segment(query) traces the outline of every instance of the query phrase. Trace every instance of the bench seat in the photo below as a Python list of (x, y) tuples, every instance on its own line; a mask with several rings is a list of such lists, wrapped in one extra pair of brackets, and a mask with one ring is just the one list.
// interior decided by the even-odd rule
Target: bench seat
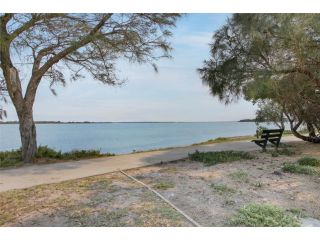
[(272, 144), (276, 146), (278, 148), (284, 129), (267, 129), (263, 131), (260, 138), (261, 139), (257, 139), (250, 141), (255, 143), (259, 146), (263, 148), (265, 151), (267, 144), (268, 141)]

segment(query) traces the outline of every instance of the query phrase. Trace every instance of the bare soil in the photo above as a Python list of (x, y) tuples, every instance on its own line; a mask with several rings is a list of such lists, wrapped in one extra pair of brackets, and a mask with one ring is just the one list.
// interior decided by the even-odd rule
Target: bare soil
[[(236, 213), (238, 209), (250, 203), (269, 203), (279, 206), (288, 211), (300, 211), (303, 217), (320, 219), (320, 175), (301, 175), (281, 172), (281, 167), (284, 162), (294, 162), (303, 156), (311, 156), (320, 157), (320, 144), (297, 142), (291, 147), (298, 153), (292, 156), (281, 156), (274, 157), (269, 153), (263, 153), (259, 151), (251, 152), (256, 158), (249, 160), (245, 160), (208, 166), (186, 159), (179, 161), (130, 170), (125, 172), (154, 188), (182, 210), (203, 226), (228, 226), (230, 218)], [(188, 221), (172, 208), (148, 190), (120, 173), (113, 173), (54, 184), (43, 185), (21, 190), (14, 190), (0, 193), (0, 225), (5, 226), (192, 226)]]

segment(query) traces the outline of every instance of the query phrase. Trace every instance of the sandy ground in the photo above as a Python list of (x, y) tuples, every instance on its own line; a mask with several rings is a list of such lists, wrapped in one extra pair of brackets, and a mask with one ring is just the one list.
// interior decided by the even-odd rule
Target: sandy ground
[[(291, 156), (285, 156), (273, 157), (269, 154), (255, 151), (256, 159), (240, 161), (229, 163), (219, 164), (207, 167), (201, 163), (188, 160), (171, 163), (128, 171), (128, 173), (151, 186), (160, 182), (169, 182), (174, 183), (174, 187), (166, 190), (159, 190), (164, 196), (175, 204), (203, 226), (224, 226), (228, 225), (228, 221), (236, 212), (240, 208), (250, 203), (270, 203), (281, 207), (286, 210), (300, 209), (304, 216), (320, 219), (320, 207), (318, 199), (320, 198), (320, 190), (319, 188), (320, 180), (319, 176), (310, 176), (285, 173), (281, 172), (281, 165), (285, 162), (295, 162), (301, 155)], [(212, 186), (225, 186), (227, 190), (217, 190)], [(313, 153), (312, 149), (308, 149), (308, 154)]]
[[(164, 196), (203, 226), (227, 226), (230, 219), (241, 207), (250, 203), (270, 203), (279, 206), (288, 211), (299, 211), (302, 217), (320, 219), (320, 207), (319, 203), (320, 193), (320, 178), (318, 174), (313, 176), (285, 173), (281, 171), (281, 167), (284, 162), (294, 162), (304, 155), (320, 157), (320, 145), (298, 142), (292, 147), (298, 154), (291, 156), (284, 156), (272, 157), (270, 153), (262, 153), (258, 151), (250, 151), (255, 155), (255, 159), (205, 166), (201, 163), (188, 160), (188, 159), (130, 170), (125, 172), (156, 189)], [(0, 225), (5, 226), (192, 226), (189, 222), (169, 206), (148, 190), (120, 173), (111, 173), (103, 175), (38, 186), (20, 190), (11, 190), (0, 193)], [(225, 186), (221, 190), (213, 186)]]

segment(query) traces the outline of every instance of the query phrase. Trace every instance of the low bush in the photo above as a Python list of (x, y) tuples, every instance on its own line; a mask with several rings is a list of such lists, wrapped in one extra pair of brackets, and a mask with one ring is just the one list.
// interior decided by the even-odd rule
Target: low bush
[[(105, 156), (114, 156), (114, 154), (109, 153), (103, 154), (98, 150), (74, 150), (69, 152), (65, 152), (57, 151), (46, 146), (39, 146), (36, 153), (35, 157), (34, 162), (45, 162), (64, 160), (76, 160), (85, 158), (89, 158)], [(0, 152), (0, 168), (10, 167), (14, 167), (19, 166), (23, 164), (21, 160), (21, 149), (16, 150)]]
[(255, 158), (250, 153), (242, 151), (229, 151), (209, 152), (202, 152), (196, 151), (193, 154), (189, 154), (189, 158), (193, 161), (197, 161), (202, 162), (208, 166), (217, 164), (218, 163), (232, 162), (235, 161), (247, 159), (251, 159)]
[(317, 172), (315, 168), (311, 166), (307, 166), (301, 165), (294, 163), (284, 163), (282, 170), (285, 172), (301, 174), (309, 175), (313, 175), (317, 173)]
[(273, 205), (267, 204), (250, 204), (238, 210), (238, 212), (229, 222), (230, 225), (235, 226), (261, 227), (293, 227), (300, 226), (299, 220), (291, 214), (286, 212), (279, 207)]
[(298, 161), (298, 164), (304, 166), (316, 166), (314, 167), (320, 166), (320, 159), (315, 158), (311, 157), (302, 157), (304, 158), (300, 158)]

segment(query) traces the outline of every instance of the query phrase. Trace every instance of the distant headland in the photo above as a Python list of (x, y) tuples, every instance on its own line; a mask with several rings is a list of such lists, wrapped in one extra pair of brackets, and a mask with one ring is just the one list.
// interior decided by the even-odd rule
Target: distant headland
[(256, 122), (256, 119), (242, 119), (237, 122)]

